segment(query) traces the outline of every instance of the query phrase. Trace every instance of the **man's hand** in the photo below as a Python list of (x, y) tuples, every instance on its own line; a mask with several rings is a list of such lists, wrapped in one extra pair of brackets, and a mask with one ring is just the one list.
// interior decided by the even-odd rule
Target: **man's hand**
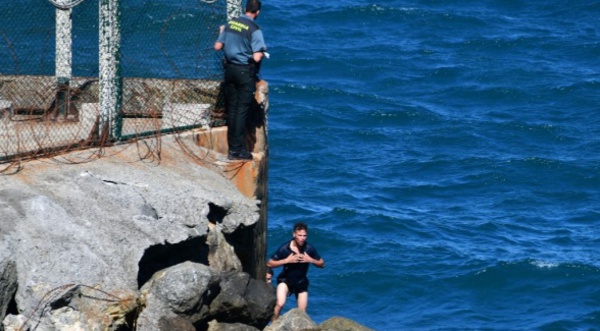
[(309, 255), (305, 253), (299, 254), (291, 253), (286, 259), (286, 263), (309, 263), (312, 261), (314, 261)]
[(304, 257), (300, 254), (291, 253), (286, 259), (286, 263), (302, 263), (303, 258)]
[(305, 263), (314, 263), (315, 260), (309, 255), (305, 252), (302, 255), (301, 253), (302, 259), (302, 261)]

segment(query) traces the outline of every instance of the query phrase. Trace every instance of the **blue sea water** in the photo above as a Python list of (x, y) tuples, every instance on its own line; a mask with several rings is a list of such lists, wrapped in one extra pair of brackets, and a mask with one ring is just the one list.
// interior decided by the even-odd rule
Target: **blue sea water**
[[(326, 269), (310, 269), (309, 314), (317, 323), (335, 315), (349, 317), (375, 330), (600, 330), (600, 80), (600, 4), (596, 1), (517, 0), (455, 1), (345, 0), (322, 2), (265, 0), (260, 22), (272, 57), (263, 64), (262, 75), (270, 84), (269, 250), (291, 237), (292, 223), (302, 221), (309, 223), (309, 238), (326, 260)], [(293, 297), (284, 309), (294, 308)]]
[[(373, 329), (384, 331), (409, 330), (600, 330), (600, 77), (600, 1), (516, 0), (445, 1), (433, 0), (339, 0), (333, 1), (265, 0), (259, 21), (272, 57), (264, 62), (261, 75), (270, 84), (269, 143), (270, 148), (268, 238), (269, 254), (291, 237), (293, 223), (301, 220), (309, 224), (309, 238), (327, 262), (325, 269), (311, 268), (308, 314), (319, 323), (333, 316), (345, 316)], [(125, 0), (123, 62), (125, 75), (178, 77), (201, 72), (201, 59), (213, 56), (211, 31), (204, 26), (220, 24), (199, 15), (201, 1), (182, 0), (162, 1)], [(24, 11), (11, 3), (0, 3), (0, 73), (53, 74), (51, 30), (38, 21), (53, 22), (53, 7), (47, 2), (23, 0)], [(74, 75), (97, 75), (97, 16), (97, 2), (86, 0), (76, 12), (90, 12), (75, 28)], [(14, 26), (22, 27), (21, 35), (10, 34)], [(292, 296), (283, 312), (296, 306)], [(207, 34), (210, 38), (195, 37), (190, 31)]]

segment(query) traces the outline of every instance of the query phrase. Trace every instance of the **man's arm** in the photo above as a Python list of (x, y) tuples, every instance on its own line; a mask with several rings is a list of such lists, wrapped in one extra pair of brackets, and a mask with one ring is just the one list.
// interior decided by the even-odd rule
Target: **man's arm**
[(324, 268), (325, 266), (325, 262), (322, 258), (313, 262), (313, 265), (317, 266), (315, 267)]
[(317, 267), (322, 268), (326, 267), (325, 266), (325, 261), (321, 258), (317, 260), (313, 258), (305, 252), (303, 255), (303, 261), (309, 263), (311, 263)]
[(225, 28), (224, 24), (219, 27), (219, 37), (215, 43), (214, 46), (214, 50), (217, 51), (221, 50), (222, 49), (224, 44), (221, 42), (219, 40)]
[(280, 266), (285, 264), (285, 260), (275, 260), (271, 259), (266, 263), (267, 267), (274, 268), (276, 268)]
[(283, 265), (291, 263), (300, 263), (304, 262), (303, 257), (300, 253), (300, 255), (296, 255), (292, 252), (287, 258), (279, 260), (275, 260), (271, 258), (267, 263), (267, 266), (272, 268), (276, 268)]
[(264, 53), (267, 49), (262, 32), (263, 31), (259, 29), (255, 31), (254, 31), (252, 35), (251, 42), (251, 47), (253, 51), (253, 59), (255, 63), (260, 63), (264, 55)]

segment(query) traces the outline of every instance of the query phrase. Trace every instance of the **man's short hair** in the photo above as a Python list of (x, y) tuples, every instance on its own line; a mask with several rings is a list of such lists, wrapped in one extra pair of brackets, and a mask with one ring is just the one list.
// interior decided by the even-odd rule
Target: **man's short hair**
[(261, 1), (259, 0), (248, 0), (246, 4), (245, 12), (255, 13), (261, 9)]
[(302, 222), (299, 222), (294, 225), (294, 232), (299, 230), (303, 230), (308, 231), (308, 225)]

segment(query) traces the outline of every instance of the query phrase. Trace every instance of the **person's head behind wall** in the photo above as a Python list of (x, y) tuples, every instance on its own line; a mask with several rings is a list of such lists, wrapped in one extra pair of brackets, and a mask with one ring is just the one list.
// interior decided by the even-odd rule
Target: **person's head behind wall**
[(261, 1), (257, 0), (248, 0), (246, 4), (245, 11), (249, 13), (257, 13), (261, 8)]

